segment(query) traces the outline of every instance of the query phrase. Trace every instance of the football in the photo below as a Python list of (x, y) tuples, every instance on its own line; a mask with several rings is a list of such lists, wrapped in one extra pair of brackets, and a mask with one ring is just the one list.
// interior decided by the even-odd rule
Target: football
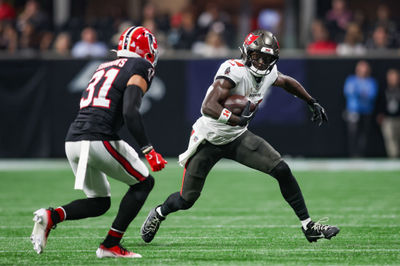
[[(238, 95), (230, 95), (225, 101), (223, 105), (226, 109), (230, 110), (232, 113), (236, 115), (240, 115), (245, 107), (246, 107), (246, 105), (249, 100), (246, 96)], [(250, 107), (250, 111), (254, 111), (256, 106), (254, 103), (251, 103)]]

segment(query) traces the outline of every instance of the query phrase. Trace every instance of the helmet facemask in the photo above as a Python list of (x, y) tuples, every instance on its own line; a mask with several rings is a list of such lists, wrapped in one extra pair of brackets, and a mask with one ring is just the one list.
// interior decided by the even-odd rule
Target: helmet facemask
[(277, 41), (275, 36), (270, 32), (263, 30), (256, 30), (249, 34), (244, 41), (243, 45), (240, 49), (242, 53), (242, 57), (245, 61), (245, 65), (254, 76), (258, 77), (262, 77), (270, 73), (279, 58), (279, 45)]
[(246, 62), (246, 66), (249, 67), (249, 68), (253, 75), (258, 76), (256, 77), (261, 77), (268, 74), (276, 63), (278, 59), (278, 58), (274, 56), (269, 54), (256, 51), (249, 51), (247, 57)]

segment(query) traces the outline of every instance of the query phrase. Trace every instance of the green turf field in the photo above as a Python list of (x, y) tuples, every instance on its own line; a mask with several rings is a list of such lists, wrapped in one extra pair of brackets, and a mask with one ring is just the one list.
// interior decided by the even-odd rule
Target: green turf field
[(26, 265), (87, 265), (100, 264), (104, 265), (125, 264), (156, 265), (218, 265), (222, 264), (241, 265), (279, 264), (322, 265), (348, 264), (352, 265), (369, 264), (400, 264), (400, 171), (297, 171), (293, 169), (304, 194), (311, 216), (316, 219), (328, 216), (331, 224), (338, 225), (341, 229), (340, 234), (331, 240), (323, 240), (311, 244), (307, 242), (301, 231), (299, 222), (280, 194), (277, 184), (273, 179), (258, 172), (241, 167), (217, 167), (210, 173), (201, 197), (192, 209), (170, 215), (162, 225), (156, 237), (151, 244), (145, 244), (140, 238), (139, 229), (149, 210), (161, 202), (172, 192), (180, 189), (182, 169), (175, 163), (170, 163), (162, 173), (155, 173), (156, 185), (139, 215), (132, 223), (124, 238), (124, 245), (129, 249), (142, 255), (143, 259), (96, 259), (95, 251), (106, 234), (118, 207), (119, 201), (127, 188), (123, 185), (112, 180), (112, 207), (104, 216), (80, 221), (69, 221), (62, 223), (51, 233), (45, 252), (39, 256), (33, 251), (29, 238), (33, 226), (32, 213), (36, 208), (63, 205), (74, 199), (83, 197), (83, 192), (72, 190), (74, 178), (71, 171), (64, 167), (58, 170), (26, 170), (18, 171), (0, 170), (0, 264)]

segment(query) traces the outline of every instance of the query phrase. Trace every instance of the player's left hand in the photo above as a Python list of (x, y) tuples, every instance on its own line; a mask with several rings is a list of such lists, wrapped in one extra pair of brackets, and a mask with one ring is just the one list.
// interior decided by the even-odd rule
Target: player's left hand
[(313, 114), (312, 115), (311, 121), (317, 123), (319, 127), (320, 126), (321, 126), (323, 122), (327, 122), (328, 120), (328, 118), (324, 108), (314, 99), (313, 99), (308, 103), (310, 110), (311, 110)]
[(151, 151), (146, 154), (145, 153), (145, 158), (146, 158), (153, 172), (159, 171), (163, 169), (167, 163), (167, 161), (158, 153), (153, 149)]
[(255, 115), (258, 110), (258, 105), (256, 105), (256, 107), (254, 111), (252, 113), (250, 110), (251, 103), (252, 102), (248, 101), (245, 107), (240, 116), (240, 120), (238, 124), (240, 126), (245, 126), (253, 119)]

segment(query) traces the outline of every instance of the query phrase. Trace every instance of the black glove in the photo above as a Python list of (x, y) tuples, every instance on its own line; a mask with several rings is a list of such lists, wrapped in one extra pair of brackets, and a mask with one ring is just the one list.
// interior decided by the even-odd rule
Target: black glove
[(254, 118), (255, 114), (258, 110), (258, 104), (256, 107), (254, 111), (252, 112), (250, 112), (250, 107), (251, 103), (252, 102), (248, 101), (240, 116), (240, 120), (238, 124), (238, 126), (245, 126)]
[(308, 103), (310, 109), (313, 114), (312, 115), (311, 121), (314, 122), (315, 122), (319, 125), (317, 126), (321, 126), (323, 122), (327, 122), (328, 120), (328, 118), (324, 108), (314, 99), (311, 99)]

